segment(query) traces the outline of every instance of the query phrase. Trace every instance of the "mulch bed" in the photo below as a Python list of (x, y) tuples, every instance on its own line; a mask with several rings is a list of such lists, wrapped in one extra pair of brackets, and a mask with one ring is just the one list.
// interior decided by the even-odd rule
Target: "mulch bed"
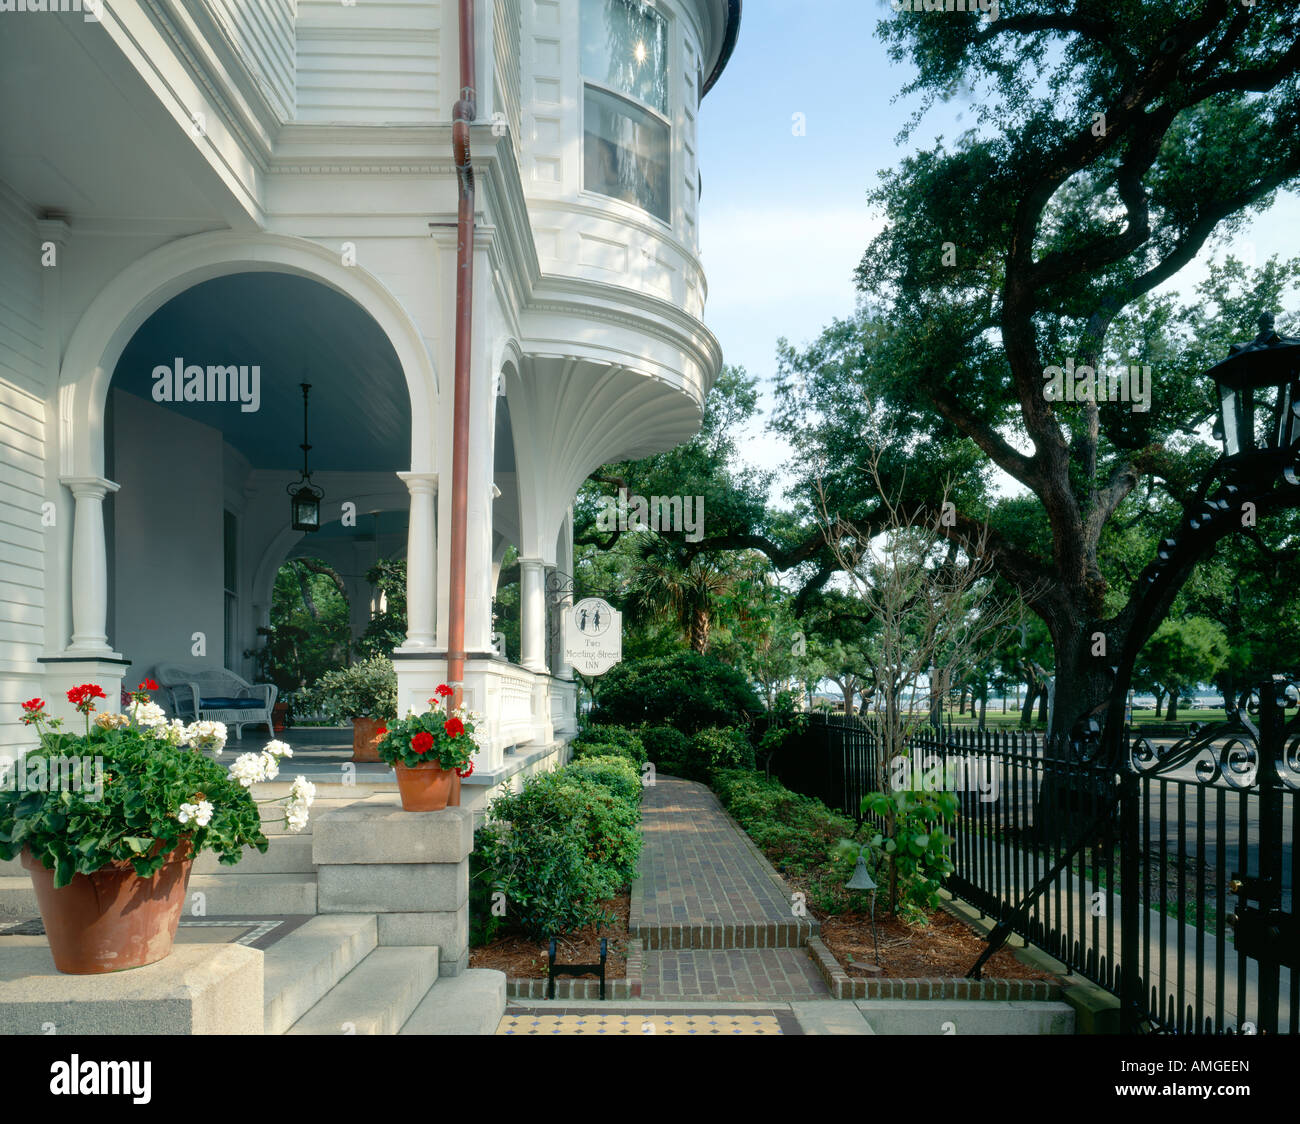
[[(856, 967), (854, 963), (875, 964), (875, 957), (869, 912), (819, 916), (822, 940), (850, 977), (869, 978), (963, 978), (984, 949), (987, 943), (963, 921), (941, 909), (934, 912), (925, 926), (913, 928), (894, 918), (877, 916), (876, 925), (879, 942), (881, 971), (875, 972)], [(1013, 950), (1004, 947), (983, 967), (982, 976), (989, 979), (1057, 980), (1055, 976), (1023, 964), (1015, 958)]]
[[(608, 927), (592, 925), (557, 939), (557, 963), (599, 963), (599, 938), (608, 938), (606, 969), (607, 980), (623, 979), (626, 975), (626, 955), (629, 938), (630, 890), (626, 890), (602, 905), (616, 917)], [(494, 969), (504, 972), (508, 979), (545, 979), (547, 975), (548, 947), (545, 941), (540, 942), (518, 933), (498, 935), (489, 945), (471, 949), (469, 967), (477, 969)], [(595, 972), (583, 976), (563, 978), (597, 979)]]

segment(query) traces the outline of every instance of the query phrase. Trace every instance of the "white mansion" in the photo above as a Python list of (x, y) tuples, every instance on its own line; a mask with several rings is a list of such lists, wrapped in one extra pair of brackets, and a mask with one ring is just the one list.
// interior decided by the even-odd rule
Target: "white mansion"
[[(697, 110), (736, 42), (740, 0), (33, 0), (0, 5), (0, 699), (0, 753), (27, 740), (17, 704), (42, 695), (58, 710), (69, 684), (99, 682), (110, 701), (162, 664), (226, 667), (248, 677), (278, 569), (295, 554), (321, 558), (348, 577), (355, 633), (365, 628), (374, 599), (363, 574), (378, 557), (407, 558), (409, 634), (396, 652), (401, 707), (420, 705), (446, 676), (461, 602), (467, 702), (487, 715), (492, 738), (477, 767), (498, 773), (508, 749), (550, 747), (574, 725), (575, 684), (545, 636), (546, 576), (572, 571), (572, 501), (584, 478), (603, 462), (664, 450), (693, 434), (722, 356), (702, 319), (707, 285), (698, 258)], [(492, 603), (507, 546), (520, 556), (521, 652), (494, 653)], [(323, 492), (318, 533), (293, 529), (288, 491), (303, 474), (304, 383), (310, 384), (310, 479)], [(456, 485), (463, 495), (463, 603), (456, 580)], [(462, 468), (456, 472), (456, 409), (464, 414)], [(466, 197), (474, 220), (468, 241), (456, 218)], [(458, 324), (466, 372), (457, 400)]]

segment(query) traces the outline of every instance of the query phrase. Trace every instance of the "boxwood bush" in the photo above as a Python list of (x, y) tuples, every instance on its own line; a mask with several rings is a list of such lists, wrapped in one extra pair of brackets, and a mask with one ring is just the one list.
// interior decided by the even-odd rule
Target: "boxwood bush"
[(642, 800), (643, 788), (639, 773), (627, 758), (614, 755), (594, 755), (584, 757), (569, 765), (565, 772), (569, 775), (582, 777), (604, 786), (616, 796), (631, 804), (639, 806)]
[[(471, 857), (471, 940), (476, 944), (489, 942), (503, 922), (516, 926), (532, 938), (543, 939), (578, 929), (604, 918), (603, 904), (636, 876), (640, 848), (640, 779), (628, 761), (607, 755), (594, 755), (574, 765), (530, 778), (519, 793), (505, 795), (492, 802), (486, 824), (476, 832), (474, 853)], [(494, 894), (504, 894), (506, 917), (493, 916)]]
[(571, 742), (574, 756), (578, 759), (589, 756), (618, 756), (626, 758), (638, 769), (647, 759), (647, 752), (638, 730), (616, 725), (588, 726)]

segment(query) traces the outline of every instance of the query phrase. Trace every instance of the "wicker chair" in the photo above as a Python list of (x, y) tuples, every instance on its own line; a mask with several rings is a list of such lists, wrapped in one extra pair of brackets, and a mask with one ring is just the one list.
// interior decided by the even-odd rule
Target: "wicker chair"
[(242, 726), (266, 724), (269, 735), (274, 736), (273, 714), (278, 688), (272, 684), (251, 684), (228, 669), (207, 667), (186, 667), (174, 664), (159, 664), (156, 678), (169, 697), (173, 716), (188, 721), (206, 720), (223, 722), (227, 727), (234, 727), (236, 740), (242, 740)]

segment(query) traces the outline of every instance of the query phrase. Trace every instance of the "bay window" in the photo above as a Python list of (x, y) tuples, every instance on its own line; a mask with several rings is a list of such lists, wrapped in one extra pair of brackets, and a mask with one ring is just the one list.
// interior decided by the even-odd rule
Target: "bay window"
[(650, 6), (635, 0), (583, 0), (581, 57), (584, 80), (584, 189), (634, 204), (667, 223), (670, 219), (670, 141), (667, 52), (668, 28), (666, 20)]

